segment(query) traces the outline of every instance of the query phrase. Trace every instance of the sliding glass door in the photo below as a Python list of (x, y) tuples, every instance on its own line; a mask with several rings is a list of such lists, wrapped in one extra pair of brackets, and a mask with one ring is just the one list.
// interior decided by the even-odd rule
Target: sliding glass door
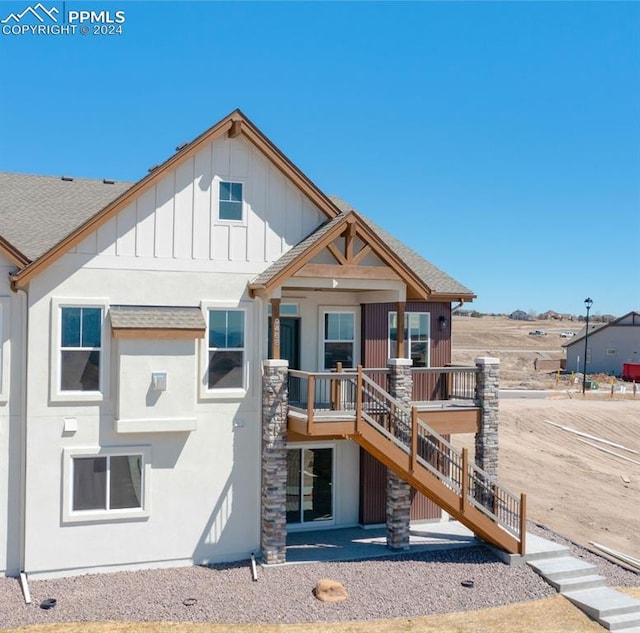
[(300, 448), (288, 448), (287, 453), (287, 524), (292, 525), (317, 525), (323, 523), (330, 523), (334, 521), (333, 502), (333, 448), (328, 447)]

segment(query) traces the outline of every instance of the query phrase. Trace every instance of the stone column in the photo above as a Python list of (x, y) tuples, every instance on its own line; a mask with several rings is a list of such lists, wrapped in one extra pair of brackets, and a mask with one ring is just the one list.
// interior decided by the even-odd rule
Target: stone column
[(498, 413), (499, 395), (499, 359), (490, 357), (478, 357), (475, 362), (479, 370), (477, 375), (476, 392), (476, 404), (481, 410), (481, 417), (480, 430), (475, 436), (475, 463), (492, 477), (497, 477), (498, 467), (498, 427), (499, 417)]
[[(409, 549), (410, 535), (411, 486), (387, 468), (386, 505), (387, 545), (390, 549), (403, 550)], [(412, 398), (412, 376), (411, 371), (412, 361), (408, 359), (388, 359), (389, 377), (389, 394), (410, 408)]]
[(277, 564), (286, 562), (286, 484), (287, 478), (286, 437), (288, 406), (288, 362), (284, 360), (265, 360), (263, 364), (262, 447), (261, 525), (261, 543), (262, 557), (265, 564)]

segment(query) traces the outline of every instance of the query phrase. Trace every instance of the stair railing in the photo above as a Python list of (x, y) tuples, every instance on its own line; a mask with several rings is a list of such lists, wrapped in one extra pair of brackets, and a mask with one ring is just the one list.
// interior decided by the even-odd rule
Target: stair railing
[(468, 460), (467, 450), (460, 451), (418, 417), (416, 407), (410, 407), (393, 397), (358, 368), (356, 396), (356, 432), (361, 420), (365, 421), (411, 457), (412, 468), (419, 464), (460, 497), (460, 511), (464, 513), (467, 503), (495, 522), (519, 541), (520, 554), (524, 552), (526, 528), (526, 495), (518, 497), (503, 487), (485, 471)]

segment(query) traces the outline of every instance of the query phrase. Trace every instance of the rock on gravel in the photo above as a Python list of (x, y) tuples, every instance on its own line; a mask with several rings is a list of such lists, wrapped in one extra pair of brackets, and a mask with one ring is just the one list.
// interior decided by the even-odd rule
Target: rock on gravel
[[(497, 560), (488, 549), (480, 546), (466, 549), (398, 555), (368, 560), (259, 568), (259, 582), (252, 582), (250, 563), (90, 575), (51, 580), (30, 581), (33, 604), (24, 605), (19, 583), (16, 579), (0, 579), (0, 629), (38, 623), (73, 621), (180, 621), (234, 623), (269, 622), (342, 621), (410, 617), (478, 609), (537, 599), (556, 594), (554, 590), (527, 566), (507, 566)], [(347, 601), (336, 603), (322, 603), (312, 595), (318, 578), (331, 578), (342, 584), (350, 595)], [(45, 611), (38, 606), (45, 598), (56, 598), (56, 608)], [(185, 598), (196, 598), (192, 607), (183, 604)], [(471, 579), (475, 586), (469, 589), (460, 583)]]

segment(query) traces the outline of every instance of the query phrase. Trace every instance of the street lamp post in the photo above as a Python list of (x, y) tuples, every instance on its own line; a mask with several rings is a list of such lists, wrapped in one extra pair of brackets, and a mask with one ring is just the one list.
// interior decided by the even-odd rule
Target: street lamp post
[(593, 302), (591, 298), (586, 298), (584, 302), (586, 309), (586, 317), (585, 340), (584, 354), (583, 367), (583, 373), (582, 394), (585, 395), (586, 385), (587, 353), (588, 349), (589, 321), (589, 312)]

